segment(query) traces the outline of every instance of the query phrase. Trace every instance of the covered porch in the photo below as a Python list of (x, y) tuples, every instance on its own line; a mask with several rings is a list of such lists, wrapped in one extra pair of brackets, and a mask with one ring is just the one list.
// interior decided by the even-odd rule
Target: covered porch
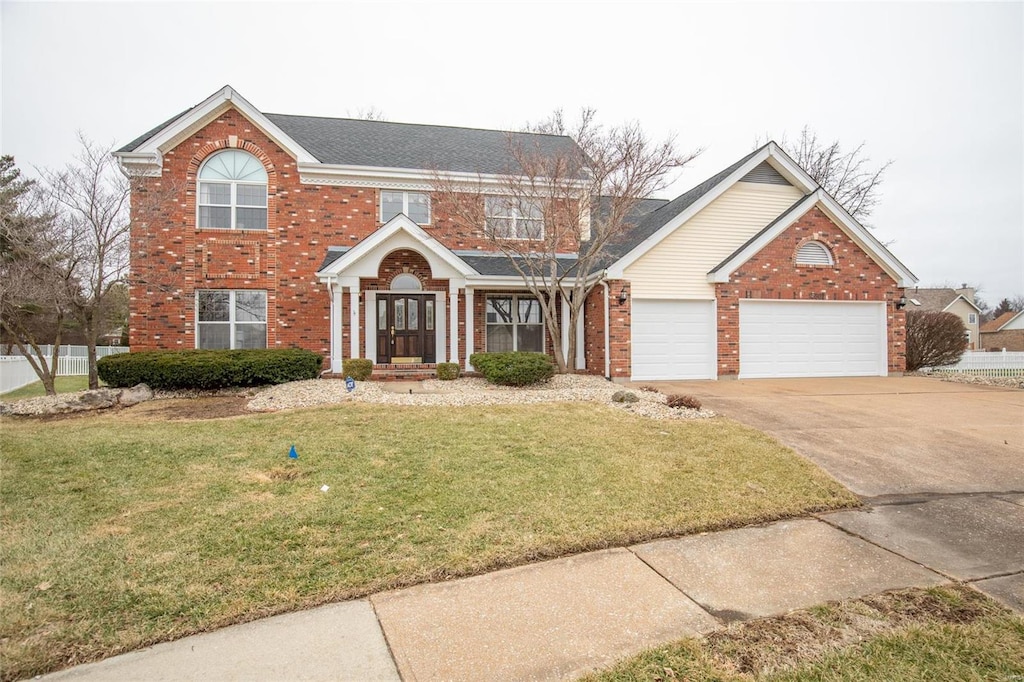
[[(476, 352), (522, 350), (552, 353), (554, 346), (538, 303), (517, 274), (486, 274), (503, 268), (504, 255), (452, 252), (403, 215), (399, 215), (366, 239), (351, 247), (331, 247), (317, 275), (327, 286), (330, 297), (330, 373), (340, 376), (345, 358), (369, 358), (374, 364), (374, 377), (420, 379), (434, 377), (437, 363), (456, 362), (465, 373), (474, 371), (468, 359)], [(576, 370), (585, 369), (584, 324), (582, 316), (576, 329)], [(559, 320), (569, 318), (569, 303), (559, 299), (556, 303)], [(569, 346), (569, 329), (560, 323), (563, 354)]]

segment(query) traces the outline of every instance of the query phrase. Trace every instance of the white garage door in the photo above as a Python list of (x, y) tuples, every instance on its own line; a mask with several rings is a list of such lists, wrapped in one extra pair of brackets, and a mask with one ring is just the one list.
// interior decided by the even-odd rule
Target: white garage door
[(632, 301), (631, 334), (632, 380), (707, 379), (716, 377), (716, 343), (713, 301), (636, 300)]
[(740, 301), (740, 378), (856, 376), (885, 376), (887, 372), (887, 354), (885, 303), (806, 302), (798, 301), (745, 301)]

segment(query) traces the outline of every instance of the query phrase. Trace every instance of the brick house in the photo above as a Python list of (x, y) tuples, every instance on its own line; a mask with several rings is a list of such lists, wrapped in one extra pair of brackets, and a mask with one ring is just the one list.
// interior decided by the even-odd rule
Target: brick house
[[(371, 358), (383, 373), (411, 367), (428, 372), (437, 362), (457, 362), (467, 370), (473, 352), (507, 350), (547, 351), (551, 344), (537, 305), (506, 257), (496, 253), (481, 231), (499, 228), (513, 238), (529, 239), (544, 227), (540, 214), (508, 205), (498, 193), (500, 175), (510, 166), (507, 132), (261, 113), (229, 86), (202, 102), (136, 139), (115, 153), (126, 170), (143, 178), (133, 197), (130, 341), (133, 349), (256, 347), (303, 347), (323, 354), (335, 373), (347, 357)], [(916, 282), (915, 276), (772, 142), (674, 199), (640, 201), (631, 233), (612, 248), (606, 269), (585, 275), (594, 283), (577, 330), (562, 329), (563, 348), (572, 332), (578, 340), (576, 367), (620, 381), (730, 377), (882, 375), (904, 371), (903, 288)], [(438, 176), (494, 185), (496, 195), (485, 197), (486, 225), (466, 227), (435, 210), (432, 192)], [(515, 133), (532, 146), (557, 152), (576, 147), (568, 137)], [(563, 319), (569, 306), (557, 301)], [(576, 245), (566, 244), (568, 262)]]
[(1024, 351), (1024, 311), (1020, 312), (1011, 311), (1002, 314), (997, 318), (986, 323), (981, 329), (981, 345), (984, 350)]

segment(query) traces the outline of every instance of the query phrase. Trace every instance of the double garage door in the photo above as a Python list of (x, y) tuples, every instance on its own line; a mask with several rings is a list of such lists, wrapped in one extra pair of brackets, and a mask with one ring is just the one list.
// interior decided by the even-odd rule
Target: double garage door
[[(855, 376), (884, 376), (887, 372), (887, 346), (885, 308), (884, 303), (777, 301), (743, 300), (740, 304), (740, 378)], [(714, 302), (701, 301), (634, 300), (632, 310), (632, 380), (712, 379), (716, 377), (717, 343)]]

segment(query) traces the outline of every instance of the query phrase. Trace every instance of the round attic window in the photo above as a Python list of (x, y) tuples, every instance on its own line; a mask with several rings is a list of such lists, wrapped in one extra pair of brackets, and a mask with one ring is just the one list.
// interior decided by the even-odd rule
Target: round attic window
[(400, 291), (418, 291), (422, 289), (421, 281), (414, 275), (407, 273), (403, 273), (396, 276), (391, 283), (391, 290)]

